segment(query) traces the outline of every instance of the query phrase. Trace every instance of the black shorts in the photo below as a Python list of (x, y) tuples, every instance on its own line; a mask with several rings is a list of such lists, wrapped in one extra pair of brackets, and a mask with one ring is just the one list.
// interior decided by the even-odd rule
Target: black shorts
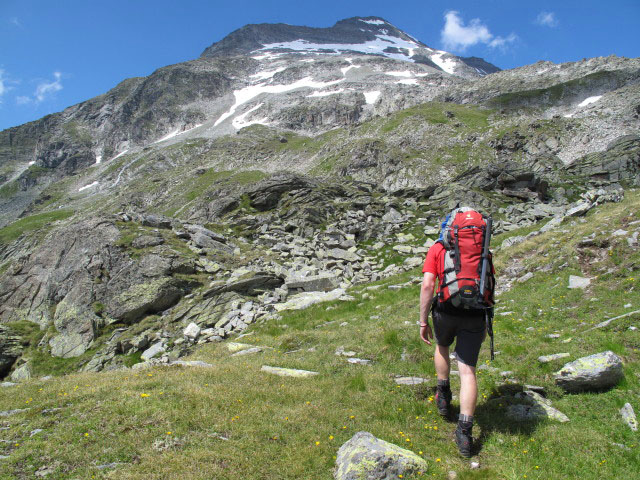
[(460, 314), (445, 313), (436, 309), (433, 313), (434, 335), (438, 345), (449, 347), (457, 337), (455, 352), (460, 362), (470, 366), (475, 367), (477, 363), (481, 345), (486, 336), (486, 324), (485, 317), (483, 312), (478, 313), (474, 312), (470, 314), (466, 313)]

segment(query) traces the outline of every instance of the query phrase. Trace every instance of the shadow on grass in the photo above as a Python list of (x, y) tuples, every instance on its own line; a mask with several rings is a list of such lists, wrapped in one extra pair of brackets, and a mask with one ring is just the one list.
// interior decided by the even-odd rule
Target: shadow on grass
[(495, 432), (512, 435), (522, 435), (531, 437), (543, 419), (534, 419), (526, 421), (517, 421), (508, 417), (506, 413), (509, 405), (521, 404), (523, 402), (515, 401), (513, 396), (517, 393), (524, 391), (524, 386), (518, 384), (502, 385), (485, 400), (477, 406), (474, 417), (476, 423), (480, 429), (480, 436), (475, 439), (474, 446), (474, 456), (481, 452), (484, 444), (492, 435)]

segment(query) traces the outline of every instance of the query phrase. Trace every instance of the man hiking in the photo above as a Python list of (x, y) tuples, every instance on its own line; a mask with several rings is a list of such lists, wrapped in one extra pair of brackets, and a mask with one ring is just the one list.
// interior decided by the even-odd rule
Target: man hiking
[[(435, 333), (436, 346), (434, 356), (437, 379), (436, 405), (440, 414), (449, 418), (451, 399), (449, 346), (456, 340), (455, 355), (457, 359), (461, 385), (460, 396), (460, 412), (455, 437), (455, 441), (462, 456), (469, 458), (472, 454), (472, 427), (477, 398), (476, 366), (481, 345), (486, 335), (488, 308), (493, 305), (493, 269), (488, 248), (491, 224), (490, 219), (486, 221), (479, 213), (467, 206), (454, 210), (443, 222), (439, 240), (429, 249), (423, 268), (424, 275), (420, 297), (420, 338), (430, 346)], [(430, 309), (433, 313), (433, 330), (429, 324), (428, 318)], [(437, 277), (438, 291), (434, 298)], [(485, 281), (479, 281), (484, 273)]]

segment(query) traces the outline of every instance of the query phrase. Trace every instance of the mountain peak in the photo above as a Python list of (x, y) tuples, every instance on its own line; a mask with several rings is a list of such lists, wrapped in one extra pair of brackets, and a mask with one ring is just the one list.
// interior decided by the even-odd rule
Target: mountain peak
[(257, 54), (258, 55), (298, 54), (309, 55), (327, 54), (331, 55), (352, 54), (378, 55), (409, 62), (426, 64), (451, 74), (466, 76), (481, 76), (501, 70), (480, 59), (468, 60), (429, 47), (384, 19), (376, 16), (352, 17), (338, 21), (331, 27), (322, 28), (281, 24), (249, 24), (233, 32), (209, 47), (202, 53), (201, 57), (212, 57)]

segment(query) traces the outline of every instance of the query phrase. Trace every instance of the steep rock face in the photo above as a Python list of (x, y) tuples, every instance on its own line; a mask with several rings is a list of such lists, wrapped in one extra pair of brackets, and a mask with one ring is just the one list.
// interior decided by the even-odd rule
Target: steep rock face
[(121, 233), (111, 220), (89, 220), (55, 232), (46, 238), (36, 250), (0, 280), (0, 318), (3, 323), (22, 320), (38, 323), (42, 329), (53, 323), (58, 334), (50, 340), (54, 355), (67, 357), (81, 355), (93, 340), (101, 327), (116, 320), (131, 324), (147, 313), (160, 311), (174, 304), (183, 294), (181, 283), (170, 276), (173, 272), (185, 271), (185, 262), (171, 258), (171, 252), (161, 255), (146, 255), (139, 262), (131, 259), (115, 245)]

